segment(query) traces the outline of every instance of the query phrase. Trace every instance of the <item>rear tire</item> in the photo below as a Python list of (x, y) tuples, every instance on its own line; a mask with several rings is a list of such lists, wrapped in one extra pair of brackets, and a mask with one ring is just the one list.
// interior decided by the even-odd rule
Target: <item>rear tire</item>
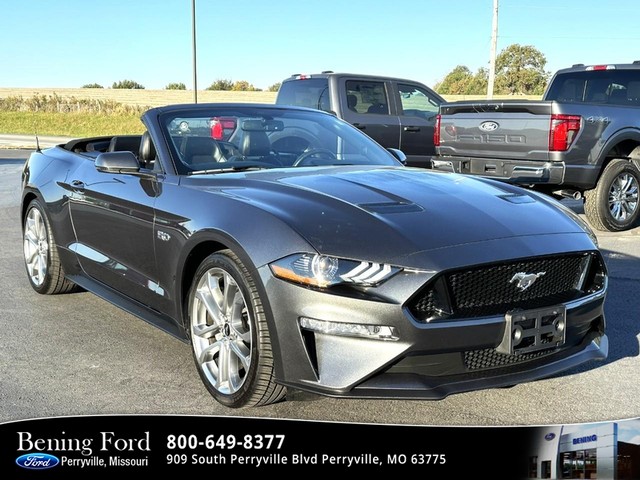
[(195, 274), (188, 298), (188, 319), (193, 355), (201, 379), (213, 397), (223, 405), (234, 408), (267, 405), (281, 400), (286, 395), (286, 388), (275, 383), (272, 348), (263, 305), (251, 274), (238, 257), (231, 250), (223, 250), (209, 256), (203, 261)]
[(25, 264), (30, 284), (36, 292), (47, 295), (73, 292), (75, 284), (65, 278), (65, 273), (60, 261), (56, 242), (44, 208), (38, 200), (33, 199), (28, 206), (23, 225), (23, 249)]
[(592, 226), (598, 230), (611, 232), (627, 230), (635, 225), (640, 214), (640, 205), (638, 201), (638, 188), (640, 184), (640, 171), (633, 163), (625, 159), (614, 159), (606, 167), (594, 189), (585, 192), (585, 203), (584, 208), (586, 216)]

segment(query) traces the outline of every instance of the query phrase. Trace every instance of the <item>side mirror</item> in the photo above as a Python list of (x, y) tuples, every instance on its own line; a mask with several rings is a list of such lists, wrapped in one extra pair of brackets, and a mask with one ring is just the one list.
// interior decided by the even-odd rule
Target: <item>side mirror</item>
[(95, 166), (98, 171), (113, 173), (134, 173), (140, 171), (140, 165), (135, 155), (129, 151), (120, 151), (116, 152), (108, 152), (99, 154), (95, 161)]
[(387, 152), (388, 150), (393, 156), (395, 158), (399, 161), (404, 165), (408, 164), (407, 163), (407, 158), (405, 154), (400, 150), (395, 148), (387, 148)]

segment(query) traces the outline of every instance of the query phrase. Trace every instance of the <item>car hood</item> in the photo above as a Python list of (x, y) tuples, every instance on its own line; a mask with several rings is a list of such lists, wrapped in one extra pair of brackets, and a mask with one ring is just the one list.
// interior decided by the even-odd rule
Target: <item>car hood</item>
[(233, 197), (258, 207), (278, 217), (307, 240), (318, 252), (343, 257), (407, 264), (410, 256), (445, 248), (507, 239), (572, 234), (584, 235), (585, 231), (576, 221), (565, 214), (555, 203), (536, 194), (504, 183), (473, 177), (400, 167), (324, 167), (269, 170), (240, 174), (223, 174), (190, 179), (198, 180), (198, 188)]

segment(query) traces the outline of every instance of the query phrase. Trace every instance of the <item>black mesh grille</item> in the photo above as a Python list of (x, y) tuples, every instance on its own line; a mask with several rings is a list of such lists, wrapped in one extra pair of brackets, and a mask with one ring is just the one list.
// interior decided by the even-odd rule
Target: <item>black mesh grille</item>
[(499, 353), (494, 349), (484, 349), (464, 352), (464, 363), (466, 368), (470, 370), (477, 370), (498, 367), (520, 363), (547, 355), (551, 354), (555, 350), (544, 350), (530, 353), (514, 355), (510, 355)]
[[(592, 292), (597, 275), (604, 276), (604, 268), (597, 255), (593, 254), (572, 254), (574, 255), (542, 257), (507, 263), (486, 265), (444, 273), (432, 281), (410, 300), (408, 306), (414, 317), (420, 321), (430, 321), (434, 319), (451, 319), (501, 315), (516, 308), (528, 309), (537, 308), (564, 303), (578, 298)], [(533, 284), (524, 290), (518, 288), (517, 274), (535, 274), (539, 275)], [(581, 291), (577, 289), (585, 264), (585, 260), (590, 255), (592, 260), (591, 270)]]
[(434, 300), (435, 294), (433, 289), (429, 288), (417, 299), (413, 307), (413, 309), (419, 312), (427, 313), (436, 311), (436, 305)]

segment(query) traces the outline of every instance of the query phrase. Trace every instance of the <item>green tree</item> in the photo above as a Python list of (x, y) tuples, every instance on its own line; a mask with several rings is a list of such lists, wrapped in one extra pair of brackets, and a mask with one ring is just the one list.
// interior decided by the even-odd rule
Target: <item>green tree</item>
[(231, 90), (236, 91), (256, 91), (260, 90), (256, 88), (246, 80), (239, 80), (241, 81), (236, 81), (233, 85)]
[(434, 90), (441, 94), (462, 95), (484, 95), (486, 91), (488, 80), (488, 71), (484, 68), (480, 68), (474, 75), (468, 67), (464, 66), (457, 66), (439, 83), (435, 85)]
[(460, 65), (454, 68), (440, 83), (436, 84), (434, 88), (438, 93), (455, 95), (466, 94), (467, 86), (473, 81), (473, 76), (468, 67)]
[(550, 74), (544, 70), (547, 62), (546, 57), (538, 50), (532, 46), (526, 45), (512, 44), (500, 52), (496, 59), (496, 69), (495, 94), (517, 94), (534, 95), (543, 93), (549, 78)]
[(118, 82), (114, 82), (112, 86), (113, 89), (144, 89), (146, 88), (142, 85), (132, 80), (123, 80)]
[(485, 68), (480, 68), (472, 78), (468, 85), (466, 94), (471, 95), (485, 95), (487, 91), (488, 85), (488, 70)]
[(96, 88), (100, 89), (104, 88), (103, 86), (97, 83), (92, 83), (90, 84), (86, 84), (81, 87), (82, 88)]
[(228, 91), (232, 90), (233, 86), (233, 82), (231, 80), (227, 79), (216, 79), (206, 90)]
[(181, 83), (169, 83), (165, 88), (165, 90), (186, 90), (186, 86), (185, 84), (180, 82)]
[(282, 82), (278, 82), (274, 84), (270, 86), (269, 86), (267, 90), (270, 92), (276, 92), (280, 89), (281, 83)]

